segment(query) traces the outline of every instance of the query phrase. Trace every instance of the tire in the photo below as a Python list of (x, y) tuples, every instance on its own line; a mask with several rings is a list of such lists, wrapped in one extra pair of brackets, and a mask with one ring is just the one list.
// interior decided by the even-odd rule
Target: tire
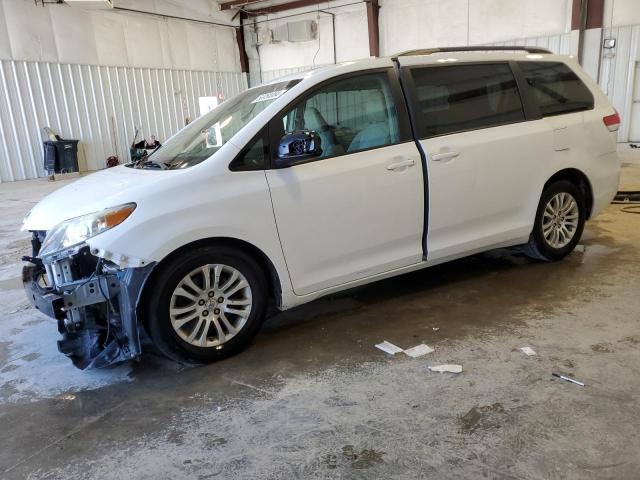
[[(264, 319), (268, 290), (264, 273), (253, 258), (234, 248), (221, 246), (198, 248), (175, 257), (160, 269), (152, 284), (145, 309), (147, 330), (156, 347), (167, 357), (180, 361), (188, 360), (208, 363), (232, 356), (247, 347), (257, 334)], [(209, 289), (205, 283), (207, 270), (209, 274)], [(223, 291), (226, 282), (234, 282)]]
[[(550, 185), (543, 191), (536, 214), (534, 226), (529, 241), (523, 248), (523, 252), (531, 258), (544, 261), (556, 261), (560, 260), (573, 251), (580, 239), (583, 232), (586, 216), (585, 200), (583, 192), (574, 183), (564, 180), (560, 180)], [(573, 199), (576, 210), (572, 208), (567, 209)], [(567, 207), (554, 209), (554, 205), (560, 206), (564, 203)], [(557, 218), (549, 214), (555, 211), (559, 212)], [(571, 228), (574, 219), (576, 225)], [(555, 235), (552, 230), (556, 230)]]

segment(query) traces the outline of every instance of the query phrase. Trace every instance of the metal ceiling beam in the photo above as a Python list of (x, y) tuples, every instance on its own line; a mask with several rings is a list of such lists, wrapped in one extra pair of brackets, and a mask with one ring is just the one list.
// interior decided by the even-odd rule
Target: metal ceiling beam
[(249, 10), (245, 10), (247, 14), (254, 16), (272, 14), (290, 10), (300, 8), (316, 5), (323, 3), (329, 3), (329, 0), (296, 0), (284, 3), (260, 8), (258, 7), (254, 9)]
[(230, 0), (219, 4), (220, 10), (227, 10), (235, 7), (239, 8), (248, 6), (257, 3), (265, 1), (263, 0)]

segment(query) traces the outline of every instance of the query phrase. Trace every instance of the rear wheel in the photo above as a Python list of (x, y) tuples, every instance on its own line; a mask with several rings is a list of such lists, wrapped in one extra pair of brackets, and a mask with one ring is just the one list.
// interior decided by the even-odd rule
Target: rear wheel
[(147, 306), (147, 328), (152, 339), (161, 352), (174, 359), (189, 359), (204, 362), (210, 362), (230, 356), (245, 348), (256, 335), (263, 320), (267, 298), (267, 288), (265, 278), (260, 268), (254, 260), (240, 251), (226, 247), (204, 247), (178, 256), (162, 267), (154, 282)]
[(533, 258), (546, 261), (553, 261), (560, 260), (571, 252), (580, 240), (584, 228), (585, 218), (585, 201), (583, 193), (575, 184), (565, 180), (561, 180), (550, 185), (543, 191), (537, 211), (533, 230), (528, 243), (524, 247), (524, 253)]

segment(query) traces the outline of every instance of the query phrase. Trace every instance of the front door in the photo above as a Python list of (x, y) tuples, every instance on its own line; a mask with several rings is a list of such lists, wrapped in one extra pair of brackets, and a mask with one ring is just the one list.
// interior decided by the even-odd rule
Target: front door
[(278, 230), (289, 273), (296, 294), (304, 295), (420, 262), (422, 258), (422, 243), (424, 204), (423, 180), (420, 155), (409, 131), (406, 110), (402, 102), (393, 70), (386, 70), (341, 77), (314, 89), (271, 123), (270, 128), (282, 134), (303, 129), (316, 131), (321, 139), (322, 155), (310, 162), (281, 169), (274, 169), (266, 171)]

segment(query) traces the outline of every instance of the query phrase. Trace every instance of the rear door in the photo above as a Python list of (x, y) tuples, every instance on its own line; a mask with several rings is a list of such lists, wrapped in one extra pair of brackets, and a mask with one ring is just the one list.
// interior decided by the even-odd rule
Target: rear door
[(307, 163), (266, 171), (278, 230), (287, 265), (296, 295), (303, 295), (420, 262), (422, 258), (422, 243), (424, 204), (423, 178), (419, 152), (411, 136), (406, 109), (394, 70), (385, 68), (381, 71), (351, 74), (326, 82), (307, 93), (288, 107), (270, 123), (271, 144), (277, 144), (285, 132), (304, 129), (316, 131), (321, 137), (322, 156)]
[(418, 65), (403, 68), (403, 76), (409, 89), (418, 139), (426, 156), (429, 185), (428, 235), (425, 248), (428, 260), (445, 259), (526, 240), (531, 230), (539, 196), (539, 184), (543, 174), (539, 164), (550, 154), (550, 128), (542, 121), (528, 121), (511, 63), (504, 61), (445, 65), (440, 64)]

